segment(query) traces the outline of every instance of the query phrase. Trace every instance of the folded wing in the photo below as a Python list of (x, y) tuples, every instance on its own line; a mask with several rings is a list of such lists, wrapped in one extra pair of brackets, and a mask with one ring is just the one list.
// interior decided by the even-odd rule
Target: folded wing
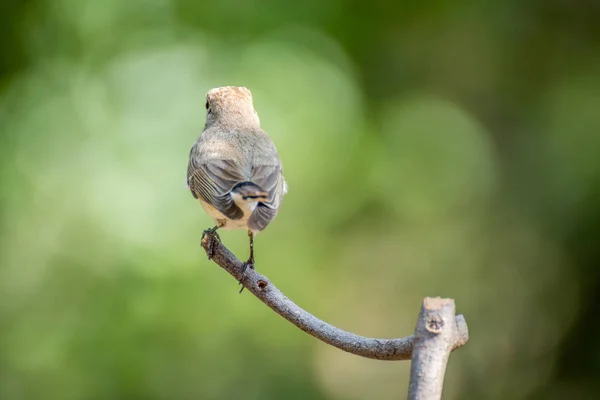
[(235, 220), (239, 219), (243, 217), (243, 212), (234, 202), (230, 194), (231, 190), (238, 184), (244, 181), (243, 177), (231, 160), (210, 160), (199, 164), (192, 156), (188, 166), (188, 185), (194, 197), (203, 200), (214, 207), (225, 216), (230, 219)]
[(263, 165), (254, 167), (252, 173), (252, 182), (258, 185), (268, 194), (266, 200), (259, 202), (248, 221), (248, 228), (254, 231), (262, 231), (274, 219), (277, 214), (282, 201), (284, 185), (283, 171), (280, 164), (276, 165)]

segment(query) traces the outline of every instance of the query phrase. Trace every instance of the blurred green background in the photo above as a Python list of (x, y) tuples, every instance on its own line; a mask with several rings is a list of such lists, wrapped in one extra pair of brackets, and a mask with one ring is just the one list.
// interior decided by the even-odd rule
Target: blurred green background
[[(600, 249), (600, 3), (592, 0), (506, 1), (241, 1), (148, 0), (144, 1), (4, 0), (0, 6), (0, 178), (0, 399), (397, 399), (406, 396), (410, 363), (361, 359), (322, 344), (284, 321), (246, 292), (238, 296), (236, 281), (207, 259), (199, 244), (202, 231), (213, 224), (184, 186), (189, 149), (204, 127), (204, 93), (213, 86), (244, 85), (251, 89), (263, 126), (277, 144), (290, 188), (279, 216), (256, 241), (257, 268), (299, 305), (338, 327), (372, 337), (399, 337), (412, 333), (423, 296), (455, 297), (459, 312), (466, 316), (472, 336), (467, 346), (450, 356), (444, 399), (596, 399), (600, 390)], [(223, 232), (223, 242), (241, 258), (247, 257), (247, 238), (244, 231)]]

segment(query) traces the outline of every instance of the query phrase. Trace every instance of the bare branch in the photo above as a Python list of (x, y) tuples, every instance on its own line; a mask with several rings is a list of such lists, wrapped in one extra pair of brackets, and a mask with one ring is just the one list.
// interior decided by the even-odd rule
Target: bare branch
[(415, 331), (414, 338), (413, 356), (411, 364), (411, 373), (408, 400), (437, 400), (441, 399), (442, 390), (447, 361), (456, 341), (456, 336), (460, 328), (455, 321), (455, 302), (451, 299), (443, 299), (439, 298), (425, 298), (421, 310)]
[[(344, 331), (321, 320), (299, 307), (281, 292), (264, 276), (252, 269), (248, 269), (243, 279), (243, 285), (260, 300), (281, 316), (305, 332), (326, 343), (350, 353), (372, 359), (387, 360), (406, 360), (411, 359), (413, 344), (413, 336), (394, 339), (382, 339), (368, 338)], [(225, 247), (215, 239), (212, 251), (212, 260), (239, 281), (242, 277), (243, 263), (239, 260)], [(457, 335), (452, 347), (454, 349), (463, 346), (468, 340), (468, 331), (465, 319), (462, 315), (456, 316)], [(201, 245), (208, 252), (209, 246), (208, 234), (202, 241)]]

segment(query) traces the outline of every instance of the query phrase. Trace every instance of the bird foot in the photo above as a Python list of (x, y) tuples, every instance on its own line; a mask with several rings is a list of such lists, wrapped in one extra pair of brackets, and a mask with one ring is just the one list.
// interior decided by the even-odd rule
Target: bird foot
[[(248, 268), (253, 269), (254, 269), (254, 260), (250, 259), (248, 261), (243, 263), (242, 268), (242, 277), (239, 281), (239, 284), (242, 285)], [(244, 289), (244, 287), (243, 285), (239, 292), (241, 294)]]
[(216, 243), (221, 241), (220, 237), (216, 230), (217, 230), (215, 226), (215, 228), (208, 229), (204, 231), (203, 232), (201, 240), (202, 243), (205, 239), (209, 242), (208, 243), (207, 250), (206, 250), (209, 261), (213, 258), (214, 254), (214, 250)]

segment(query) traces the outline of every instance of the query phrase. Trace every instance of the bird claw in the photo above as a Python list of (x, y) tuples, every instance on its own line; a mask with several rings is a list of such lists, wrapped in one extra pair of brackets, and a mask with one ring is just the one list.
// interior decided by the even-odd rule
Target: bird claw
[(208, 229), (204, 231), (202, 235), (201, 241), (202, 243), (206, 237), (208, 244), (207, 248), (208, 247), (206, 251), (207, 252), (208, 260), (209, 260), (213, 259), (216, 242), (220, 242), (221, 240), (219, 235), (216, 230), (216, 226), (215, 228)]
[[(243, 285), (243, 280), (244, 280), (246, 273), (248, 269), (249, 268), (254, 270), (254, 260), (247, 260), (249, 261), (243, 263), (242, 268), (242, 278), (238, 281), (240, 285)], [(242, 286), (242, 287), (239, 292), (241, 294), (244, 289), (244, 286)]]
[(242, 270), (242, 276), (244, 276), (245, 275), (248, 268), (255, 270), (254, 269), (254, 260), (248, 260), (248, 261), (243, 263)]

